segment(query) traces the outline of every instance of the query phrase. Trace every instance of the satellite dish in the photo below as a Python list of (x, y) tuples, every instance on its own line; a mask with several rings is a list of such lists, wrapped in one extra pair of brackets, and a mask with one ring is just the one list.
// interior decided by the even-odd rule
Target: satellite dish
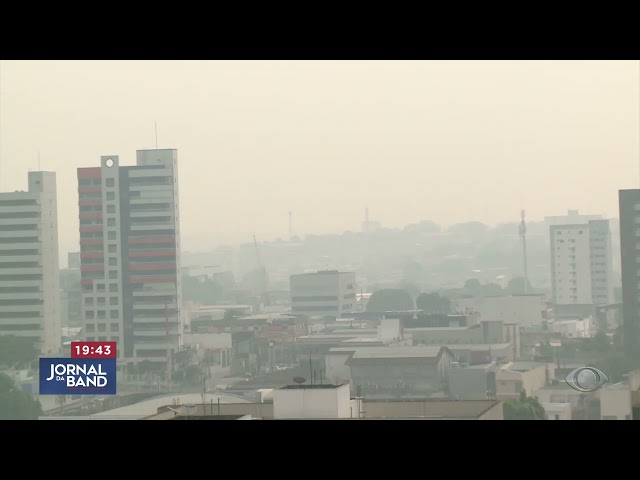
[(300, 384), (304, 383), (306, 380), (305, 378), (298, 376), (296, 377), (294, 377), (293, 380), (295, 383)]

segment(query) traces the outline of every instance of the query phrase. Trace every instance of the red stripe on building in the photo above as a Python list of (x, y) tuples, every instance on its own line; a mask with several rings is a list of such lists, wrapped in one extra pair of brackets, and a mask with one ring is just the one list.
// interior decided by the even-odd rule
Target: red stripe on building
[(130, 237), (128, 243), (131, 244), (147, 244), (164, 243), (175, 242), (175, 237)]
[(133, 284), (157, 283), (176, 283), (176, 276), (169, 276), (167, 277), (136, 277), (130, 278), (129, 284)]
[(101, 167), (83, 167), (77, 169), (77, 179), (90, 179), (101, 178)]
[(81, 265), (81, 271), (84, 272), (104, 271), (104, 265)]
[(100, 199), (93, 199), (87, 200), (89, 199), (82, 199), (84, 200), (79, 200), (78, 205), (81, 206), (95, 206), (102, 205), (102, 200)]
[(82, 187), (78, 187), (78, 192), (81, 193), (97, 193), (102, 191), (102, 187), (100, 186), (80, 186)]
[(79, 218), (80, 220), (95, 219), (102, 219), (102, 212), (81, 212), (83, 213), (79, 213)]
[(157, 250), (155, 251), (129, 251), (129, 257), (148, 257), (169, 256), (176, 256), (176, 250)]
[(81, 282), (82, 285), (93, 285), (93, 279), (88, 278), (86, 279), (82, 279)]
[(102, 225), (93, 225), (91, 226), (80, 226), (79, 229), (80, 233), (91, 233), (100, 232), (104, 229)]
[(145, 264), (141, 265), (129, 265), (129, 269), (133, 271), (150, 271), (157, 270), (176, 269), (176, 262), (173, 263), (150, 264), (148, 265)]
[(103, 245), (103, 239), (101, 238), (99, 239), (82, 239), (80, 240), (80, 244), (81, 246), (98, 245)]
[(105, 252), (90, 252), (88, 253), (81, 253), (80, 256), (81, 259), (88, 258), (99, 258), (103, 257), (104, 253)]

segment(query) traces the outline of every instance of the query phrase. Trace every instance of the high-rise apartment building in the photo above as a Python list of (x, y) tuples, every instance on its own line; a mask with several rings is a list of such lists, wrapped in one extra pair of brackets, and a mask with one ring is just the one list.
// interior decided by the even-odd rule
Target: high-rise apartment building
[(177, 163), (177, 151), (172, 149), (138, 150), (136, 166), (121, 166), (117, 155), (102, 156), (100, 167), (79, 168), (77, 174), (78, 179), (82, 286), (83, 298), (84, 335), (88, 341), (116, 341), (120, 365), (147, 361), (157, 365), (170, 365), (171, 356), (180, 346), (182, 329), (181, 310), (180, 238)]
[(619, 190), (619, 206), (621, 254), (622, 291), (623, 311), (623, 334), (625, 353), (631, 357), (640, 356), (639, 328), (638, 324), (640, 319), (640, 195), (640, 189)]
[(341, 314), (355, 311), (356, 301), (355, 272), (340, 272), (336, 270), (327, 270), (310, 273), (290, 275), (290, 289), (292, 313), (313, 316), (333, 316), (340, 319)]
[(586, 224), (552, 225), (550, 229), (551, 259), (550, 257), (553, 298), (553, 303), (558, 306), (565, 305), (582, 305), (605, 304), (613, 302), (612, 259), (611, 237), (608, 220), (589, 220)]
[(0, 335), (7, 334), (32, 338), (42, 355), (56, 355), (61, 348), (61, 339), (59, 286), (56, 176), (54, 172), (28, 172), (28, 191), (0, 193)]

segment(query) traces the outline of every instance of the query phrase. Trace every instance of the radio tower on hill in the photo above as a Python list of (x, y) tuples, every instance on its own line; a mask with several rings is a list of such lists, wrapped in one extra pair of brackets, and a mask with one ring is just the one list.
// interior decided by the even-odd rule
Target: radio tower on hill
[(524, 293), (527, 294), (528, 292), (528, 283), (529, 285), (528, 276), (527, 256), (526, 243), (526, 233), (525, 212), (523, 209), (521, 212), (521, 222), (519, 228), (519, 233), (521, 237), (522, 241), (523, 251), (523, 271)]

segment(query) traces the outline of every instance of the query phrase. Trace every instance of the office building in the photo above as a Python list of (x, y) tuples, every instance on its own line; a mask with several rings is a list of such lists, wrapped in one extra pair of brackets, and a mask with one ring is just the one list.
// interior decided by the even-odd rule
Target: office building
[(311, 273), (298, 274), (290, 276), (291, 313), (313, 316), (332, 316), (338, 318), (344, 313), (353, 312), (356, 306), (356, 284), (354, 272), (340, 272), (336, 270), (327, 270)]
[(32, 338), (42, 355), (56, 355), (61, 347), (60, 307), (59, 288), (56, 176), (54, 172), (28, 172), (28, 191), (0, 193), (0, 335), (6, 334)]
[(619, 200), (621, 252), (622, 292), (623, 312), (623, 333), (625, 353), (631, 357), (640, 356), (640, 348), (638, 336), (640, 279), (638, 274), (640, 262), (640, 190), (636, 189), (619, 190)]
[(61, 312), (60, 317), (62, 326), (78, 327), (83, 325), (82, 293), (80, 263), (80, 252), (68, 253), (68, 268), (60, 269), (60, 304)]
[(88, 341), (116, 341), (120, 365), (147, 361), (159, 369), (165, 364), (170, 377), (172, 353), (179, 348), (182, 329), (181, 306), (180, 238), (177, 163), (177, 151), (172, 149), (138, 150), (136, 166), (121, 166), (118, 155), (101, 156), (100, 167), (78, 168), (78, 177), (81, 259), (85, 336)]
[(555, 225), (550, 226), (551, 260), (551, 269), (553, 300), (554, 306), (607, 304), (613, 302), (613, 282), (611, 236), (608, 220), (590, 220), (587, 224)]

